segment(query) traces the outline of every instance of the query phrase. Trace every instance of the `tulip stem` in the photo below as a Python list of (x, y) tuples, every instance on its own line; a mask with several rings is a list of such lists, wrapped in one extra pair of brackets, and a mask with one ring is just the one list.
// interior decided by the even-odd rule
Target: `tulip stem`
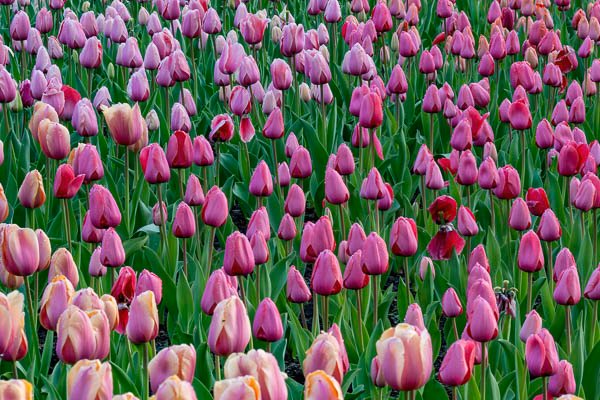
[(143, 389), (144, 390), (143, 395), (143, 399), (146, 400), (149, 398), (149, 384), (148, 361), (148, 349), (149, 343), (144, 343), (142, 344), (143, 350), (143, 362), (142, 377), (144, 386)]
[(430, 130), (429, 134), (430, 150), (433, 155), (434, 153), (434, 114), (432, 113), (429, 114)]
[(373, 275), (372, 278), (372, 286), (374, 299), (373, 314), (373, 330), (376, 326), (378, 321), (378, 288), (379, 290), (377, 279), (377, 275)]
[(567, 350), (567, 355), (570, 356), (571, 354), (571, 347), (572, 349), (571, 340), (571, 308), (568, 304), (565, 309), (565, 322), (566, 328)]
[(595, 344), (595, 333), (597, 328), (598, 310), (598, 302), (597, 300), (593, 302), (593, 307), (592, 320), (591, 318), (592, 324), (591, 340), (591, 344), (589, 347), (591, 350)]
[(37, 328), (37, 314), (34, 314), (33, 303), (33, 294), (32, 294), (28, 275), (27, 277), (24, 277), (25, 288), (27, 301), (28, 312), (30, 321), (31, 329), (31, 333), (33, 341), (33, 355), (34, 359), (37, 357), (39, 350)]
[(481, 375), (481, 398), (482, 400), (486, 400), (486, 381), (487, 357), (487, 342), (483, 342), (481, 343), (482, 347), (482, 352)]
[(212, 262), (214, 247), (214, 242), (216, 231), (215, 227), (210, 226), (210, 237), (209, 250), (207, 264), (206, 278), (208, 279), (211, 273), (212, 266)]
[(580, 221), (581, 231), (582, 241), (585, 236), (584, 230), (585, 220), (585, 215), (583, 211), (583, 209), (580, 213)]
[(548, 255), (547, 253), (548, 267), (548, 277), (547, 277), (550, 287), (551, 294), (554, 290), (553, 269), (554, 269), (553, 265), (552, 248), (552, 242), (547, 242), (547, 247)]
[(68, 246), (70, 252), (72, 252), (71, 232), (70, 225), (70, 219), (68, 213), (68, 208), (67, 199), (63, 199), (62, 203), (63, 207), (63, 212), (65, 224), (66, 233)]
[[(278, 197), (282, 202), (283, 200), (283, 196), (282, 189), (280, 184), (280, 180), (278, 167), (277, 146), (276, 142), (275, 140), (271, 140), (271, 144), (273, 156), (274, 167), (276, 174), (276, 185), (277, 187)], [(284, 96), (284, 94), (282, 94), (282, 99)], [(246, 150), (247, 152), (247, 148), (246, 146)]]
[(329, 148), (327, 142), (327, 133), (326, 114), (325, 107), (324, 90), (324, 86), (322, 83), (320, 86), (321, 103), (322, 125), (323, 123), (322, 130), (322, 135), (321, 142), (324, 146), (327, 152)]
[(452, 388), (452, 400), (458, 400), (457, 389), (456, 385), (455, 387), (454, 385)]
[(346, 231), (345, 226), (344, 215), (343, 208), (343, 204), (341, 204), (339, 205), (339, 209), (340, 223), (341, 231), (340, 238), (341, 236), (341, 241), (345, 240)]
[(323, 330), (327, 331), (329, 328), (328, 314), (329, 302), (329, 296), (323, 296), (323, 312), (322, 316), (323, 326)]
[(125, 151), (125, 164), (124, 168), (125, 192), (125, 218), (126, 223), (127, 233), (130, 234), (130, 207), (129, 178), (129, 150), (126, 146)]
[(526, 155), (525, 150), (526, 146), (525, 141), (525, 131), (521, 131), (520, 139), (521, 143), (521, 172), (522, 192), (524, 192), (526, 186), (525, 182), (526, 170)]
[(217, 381), (221, 380), (221, 371), (220, 360), (220, 356), (216, 355), (214, 357), (215, 370), (216, 380)]
[(406, 289), (406, 305), (408, 306), (410, 303), (411, 294), (410, 289), (410, 279), (409, 270), (408, 257), (403, 257), (404, 265), (404, 274)]
[(299, 304), (300, 308), (300, 312), (301, 322), (304, 329), (308, 330), (308, 327), (306, 317), (304, 310), (304, 304), (301, 303)]
[(532, 273), (527, 273), (528, 277), (527, 296), (527, 312), (529, 312), (532, 308), (532, 293), (533, 287), (532, 289), (533, 281), (533, 277)]
[(594, 263), (598, 262), (597, 257), (597, 208), (594, 208), (593, 211), (593, 261)]
[(490, 210), (491, 226), (493, 232), (495, 229), (495, 216), (493, 194), (491, 189), (487, 192), (489, 193), (490, 205)]
[(184, 185), (185, 175), (185, 171), (184, 169), (180, 169), (179, 172), (179, 186), (180, 196), (183, 201), (185, 199), (184, 192)]
[(12, 362), (13, 374), (13, 379), (18, 379), (18, 371), (17, 366), (17, 362), (16, 360)]
[(543, 385), (543, 400), (546, 400), (548, 397), (548, 386), (547, 377), (543, 376), (545, 377), (542, 377)]
[(186, 279), (188, 278), (188, 268), (187, 249), (187, 239), (185, 238), (183, 238), (183, 268)]
[(260, 275), (261, 277), (260, 271), (261, 267), (257, 265), (256, 268), (256, 286), (255, 284), (257, 304), (260, 303), (261, 299), (261, 294)]
[(457, 327), (456, 318), (452, 318), (453, 328), (454, 334), (456, 338), (456, 340), (458, 340), (460, 339)]
[(157, 186), (157, 191), (158, 203), (161, 221), (161, 224), (159, 228), (160, 232), (163, 251), (163, 255), (165, 254), (167, 246), (165, 226), (166, 222), (163, 206), (162, 191), (160, 182)]
[(357, 311), (358, 322), (359, 324), (358, 329), (359, 333), (360, 349), (363, 350), (364, 348), (363, 328), (362, 309), (362, 290), (360, 289), (356, 291)]

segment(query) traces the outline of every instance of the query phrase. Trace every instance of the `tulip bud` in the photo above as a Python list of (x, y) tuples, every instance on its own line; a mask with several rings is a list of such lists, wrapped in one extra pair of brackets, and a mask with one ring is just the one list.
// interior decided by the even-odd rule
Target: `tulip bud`
[(237, 352), (243, 352), (249, 342), (251, 333), (250, 323), (246, 309), (242, 301), (236, 296), (232, 296), (220, 302), (215, 309), (212, 317), (208, 335), (208, 344), (211, 351), (214, 355), (225, 356)]
[(269, 342), (275, 342), (279, 340), (283, 337), (283, 329), (280, 315), (276, 305), (270, 298), (266, 298), (260, 302), (257, 308), (253, 323), (253, 335), (258, 339)]
[(38, 170), (34, 170), (27, 173), (19, 189), (17, 196), (21, 205), (27, 208), (40, 208), (45, 202), (46, 196), (42, 177)]
[(132, 342), (137, 344), (142, 343), (146, 343), (154, 339), (158, 334), (159, 323), (157, 306), (154, 294), (151, 290), (148, 290), (134, 297), (130, 307), (130, 313), (126, 328), (127, 338)]
[(196, 352), (193, 346), (184, 344), (182, 345), (176, 345), (164, 348), (148, 363), (148, 373), (150, 380), (150, 384), (152, 392), (157, 392), (160, 385), (170, 377), (175, 375), (181, 379), (191, 383), (193, 380), (196, 364)]
[(80, 360), (69, 371), (67, 377), (67, 396), (69, 400), (83, 400), (87, 398), (92, 398), (98, 400), (111, 400), (113, 395), (113, 384), (111, 366), (108, 362), (102, 363), (98, 360)]

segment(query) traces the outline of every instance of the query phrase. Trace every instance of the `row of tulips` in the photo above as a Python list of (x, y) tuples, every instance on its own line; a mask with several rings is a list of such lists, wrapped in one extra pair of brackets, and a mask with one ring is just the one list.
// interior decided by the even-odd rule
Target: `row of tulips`
[(0, 101), (4, 119), (0, 149), (0, 281), (7, 290), (0, 295), (0, 375), (0, 398), (99, 399), (293, 399), (394, 398), (404, 391), (407, 399), (562, 399), (597, 398), (599, 366), (597, 304), (600, 299), (596, 211), (600, 204), (597, 86), (600, 70), (594, 47), (600, 38), (600, 3), (596, 1), (575, 9), (568, 0), (494, 0), (489, 4), (410, 0), (368, 1), (309, 0), (308, 4), (193, 0), (87, 2), (0, 0)]

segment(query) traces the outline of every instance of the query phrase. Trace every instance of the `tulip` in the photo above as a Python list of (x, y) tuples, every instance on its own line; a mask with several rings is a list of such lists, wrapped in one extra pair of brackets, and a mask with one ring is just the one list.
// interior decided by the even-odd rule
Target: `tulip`
[(94, 181), (100, 180), (104, 175), (104, 170), (102, 161), (96, 147), (90, 144), (80, 144), (78, 147), (72, 150), (69, 160), (72, 164), (75, 175), (84, 174), (84, 183), (88, 184)]
[(269, 298), (264, 298), (259, 304), (257, 308), (253, 323), (253, 335), (258, 339), (269, 342), (275, 342), (279, 340), (283, 337), (283, 329), (280, 315), (274, 302)]
[(190, 238), (194, 236), (196, 229), (195, 218), (192, 210), (189, 205), (184, 202), (180, 202), (177, 208), (173, 221), (172, 232), (175, 237), (182, 238)]
[(193, 346), (192, 345), (175, 345), (163, 349), (148, 363), (148, 372), (150, 380), (150, 384), (152, 392), (156, 393), (161, 384), (167, 380), (170, 376), (176, 376), (180, 379), (191, 383), (193, 380), (196, 363), (196, 352)]
[(556, 373), (551, 376), (548, 383), (548, 394), (556, 397), (564, 395), (573, 394), (576, 390), (576, 384), (572, 365), (567, 360), (561, 360), (558, 364)]
[(305, 379), (304, 400), (318, 400), (322, 399), (341, 400), (343, 399), (343, 393), (339, 383), (333, 377), (322, 370), (317, 370), (307, 375)]
[(67, 377), (67, 396), (69, 400), (83, 400), (89, 398), (100, 400), (111, 400), (113, 395), (113, 387), (111, 367), (109, 363), (102, 363), (98, 360), (81, 360), (74, 365), (69, 371)]
[(340, 292), (342, 288), (342, 281), (343, 281), (338, 260), (334, 253), (328, 249), (324, 249), (318, 256), (313, 267), (311, 278), (311, 287), (314, 292), (323, 296), (327, 296), (334, 295)]
[(9, 212), (9, 206), (3, 186), (0, 183), (0, 223), (4, 222), (8, 218)]
[(89, 194), (89, 214), (92, 225), (98, 229), (102, 229), (110, 227), (115, 227), (119, 225), (121, 221), (121, 213), (110, 191), (103, 186), (95, 184), (92, 187)]
[(0, 232), (3, 236), (2, 245), (2, 256), (4, 266), (9, 273), (19, 276), (30, 276), (38, 270), (40, 263), (39, 245), (36, 233), (32, 230), (28, 228), (20, 228), (15, 225), (11, 225), (4, 228), (3, 232)]
[(228, 205), (227, 198), (223, 192), (216, 186), (214, 186), (207, 192), (201, 213), (202, 220), (205, 224), (215, 228), (219, 227), (225, 224), (228, 214)]
[(537, 233), (540, 239), (544, 241), (551, 242), (560, 239), (562, 234), (562, 230), (559, 222), (552, 209), (548, 208), (541, 216), (539, 224)]
[(158, 334), (158, 312), (155, 297), (153, 292), (149, 290), (134, 297), (131, 303), (129, 317), (126, 329), (127, 337), (133, 344), (146, 343), (154, 339)]
[(111, 135), (117, 144), (127, 146), (136, 143), (142, 135), (143, 131), (147, 130), (147, 126), (141, 114), (139, 106), (136, 104), (133, 108), (127, 104), (117, 104), (103, 110), (104, 116)]
[(321, 370), (335, 379), (338, 383), (342, 381), (345, 374), (348, 368), (344, 363), (344, 352), (343, 345), (332, 333), (326, 332), (322, 332), (313, 342), (310, 347), (306, 352), (306, 356), (303, 363), (303, 373), (306, 376), (315, 371)]
[(459, 298), (457, 294), (453, 288), (447, 289), (442, 298), (442, 310), (445, 316), (451, 318), (457, 317), (462, 314), (463, 308)]
[(379, 374), (383, 377), (385, 384), (396, 390), (407, 391), (415, 390), (424, 385), (429, 378), (432, 368), (432, 359), (431, 340), (427, 330), (421, 330), (409, 324), (402, 323), (383, 332), (376, 344), (377, 354), (376, 358), (380, 364)]
[(243, 400), (259, 400), (262, 398), (261, 393), (261, 388), (258, 382), (254, 376), (244, 376), (240, 377), (231, 378), (215, 382), (214, 389), (214, 400), (232, 400), (236, 399)]
[[(309, 301), (312, 297), (311, 293), (303, 277), (297, 269), (292, 265), (288, 272), (286, 284), (286, 298), (290, 301), (296, 303), (304, 303)], [(301, 308), (302, 313), (303, 315), (303, 311)]]
[(470, 337), (479, 342), (485, 343), (492, 340), (497, 336), (498, 332), (497, 317), (494, 312), (490, 303), (480, 296), (478, 296), (471, 302), (473, 303), (470, 314), (468, 312), (468, 320), (466, 329)]
[(260, 350), (251, 350), (246, 354), (239, 353), (231, 355), (227, 360), (224, 367), (225, 378), (228, 379), (250, 376), (254, 377), (260, 386), (260, 391), (262, 399), (267, 400), (273, 400), (287, 397), (287, 389), (285, 383), (285, 375), (280, 371), (275, 357), (271, 354), (259, 349)]
[(60, 360), (68, 364), (74, 364), (81, 360), (93, 358), (96, 346), (92, 324), (86, 312), (73, 305), (69, 305), (61, 315), (58, 321), (56, 329), (57, 335), (56, 351)]
[(232, 296), (237, 295), (237, 286), (232, 285), (229, 276), (225, 274), (224, 269), (218, 269), (212, 272), (206, 284), (201, 301), (201, 307), (203, 312), (208, 315), (213, 315), (214, 310), (218, 303)]
[(11, 379), (13, 380), (8, 380), (0, 381), (0, 397), (5, 398), (11, 400), (13, 399), (18, 400), (34, 400), (34, 390), (32, 384), (25, 380)]
[(525, 357), (528, 369), (532, 378), (541, 377), (547, 377), (556, 373), (559, 361), (555, 342), (551, 334), (546, 329), (542, 328), (538, 333), (532, 334), (527, 339), (525, 351)]
[(310, 154), (306, 148), (299, 146), (293, 153), (290, 160), (290, 172), (292, 177), (300, 179), (309, 177), (312, 172), (312, 165), (311, 158)]
[(173, 399), (180, 400), (197, 400), (195, 392), (192, 386), (189, 382), (182, 380), (177, 376), (171, 376), (162, 383), (156, 391), (155, 400), (169, 400)]
[(218, 356), (227, 356), (236, 352), (243, 352), (250, 339), (251, 332), (250, 323), (246, 310), (242, 301), (236, 296), (232, 296), (220, 302), (216, 307), (212, 317), (208, 335), (208, 345), (212, 353)]
[(59, 248), (53, 254), (50, 262), (50, 266), (48, 274), (48, 281), (51, 282), (54, 277), (63, 275), (72, 283), (73, 287), (77, 287), (79, 280), (79, 274), (77, 266), (70, 252), (64, 248)]
[(345, 183), (341, 176), (335, 169), (331, 168), (327, 168), (325, 176), (325, 192), (326, 200), (330, 203), (339, 205), (343, 204), (348, 201), (350, 195)]
[(373, 232), (365, 239), (362, 249), (362, 255), (361, 259), (363, 272), (369, 275), (380, 275), (385, 273), (389, 266), (389, 258), (385, 242), (377, 233)]
[(121, 239), (119, 235), (114, 228), (110, 227), (105, 231), (102, 241), (102, 249), (100, 255), (100, 260), (103, 265), (111, 267), (118, 267), (124, 263), (126, 256)]
[(140, 162), (145, 180), (151, 184), (158, 184), (170, 181), (170, 173), (168, 160), (163, 149), (157, 143), (153, 143), (141, 149), (140, 156)]
[(519, 197), (514, 200), (510, 210), (508, 223), (511, 228), (520, 231), (524, 231), (529, 229), (531, 225), (531, 218), (529, 209), (526, 203), (523, 199)]
[(460, 234), (464, 236), (474, 236), (478, 234), (479, 230), (475, 217), (471, 210), (467, 207), (461, 205), (458, 212), (457, 227)]
[(27, 208), (38, 208), (42, 206), (47, 198), (44, 190), (44, 186), (41, 174), (36, 169), (27, 173), (22, 183), (17, 196), (21, 205)]
[(472, 375), (475, 358), (475, 342), (468, 340), (458, 340), (449, 347), (443, 360), (438, 375), (440, 382), (449, 386), (460, 386), (466, 384), (470, 379)]

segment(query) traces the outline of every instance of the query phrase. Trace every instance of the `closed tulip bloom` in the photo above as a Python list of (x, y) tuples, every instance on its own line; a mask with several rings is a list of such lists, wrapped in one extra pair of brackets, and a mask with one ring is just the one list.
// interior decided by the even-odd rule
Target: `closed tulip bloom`
[(70, 139), (68, 129), (59, 123), (48, 119), (41, 121), (38, 127), (38, 139), (42, 150), (47, 157), (52, 159), (59, 160), (63, 159), (69, 154), (70, 148)]
[(576, 393), (576, 383), (572, 365), (566, 360), (561, 360), (558, 364), (556, 373), (551, 376), (548, 383), (548, 393), (552, 396), (558, 397), (563, 395)]
[(195, 221), (194, 214), (189, 205), (184, 202), (180, 202), (177, 208), (173, 221), (172, 232), (175, 237), (182, 238), (189, 238), (193, 237), (196, 231), (196, 226)]
[(79, 56), (79, 61), (81, 65), (85, 68), (90, 69), (95, 69), (99, 67), (102, 62), (103, 52), (103, 48), (101, 43), (96, 36), (92, 36), (86, 40), (85, 44)]
[(253, 195), (259, 197), (263, 197), (272, 195), (273, 189), (273, 179), (270, 171), (268, 166), (264, 160), (261, 160), (258, 164), (251, 178), (249, 188), (249, 192)]
[(286, 90), (290, 88), (292, 83), (292, 75), (291, 70), (289, 66), (284, 60), (280, 59), (276, 59), (270, 64), (270, 69), (273, 86), (278, 90)]
[(102, 241), (102, 248), (100, 256), (100, 260), (103, 265), (111, 267), (117, 267), (123, 264), (125, 261), (126, 256), (121, 239), (119, 235), (114, 228), (110, 227), (105, 231)]
[(546, 119), (542, 119), (538, 124), (536, 128), (536, 135), (535, 133), (536, 141), (536, 145), (542, 149), (549, 148), (553, 146), (554, 138), (554, 133), (551, 123)]
[(58, 39), (61, 44), (65, 45), (71, 49), (78, 49), (83, 47), (85, 43), (86, 39), (85, 34), (81, 25), (79, 21), (71, 19), (66, 19), (61, 23), (58, 34)]
[[(169, 164), (165, 153), (158, 143), (152, 143), (141, 150), (139, 157), (145, 180), (151, 184), (158, 184), (170, 181), (170, 173)], [(174, 154), (172, 158), (176, 158)]]
[(190, 174), (186, 185), (186, 189), (184, 197), (184, 201), (191, 207), (197, 206), (201, 206), (204, 202), (205, 198), (203, 191), (202, 186), (198, 177), (194, 174)]
[(227, 360), (224, 367), (225, 378), (228, 379), (252, 376), (258, 382), (262, 399), (267, 400), (274, 400), (287, 397), (287, 389), (285, 383), (285, 375), (280, 371), (276, 358), (271, 354), (260, 349), (258, 350), (251, 350), (246, 354), (240, 353), (231, 355)]
[(264, 298), (259, 304), (256, 310), (253, 323), (253, 335), (258, 339), (269, 342), (275, 342), (279, 340), (283, 337), (283, 328), (280, 314), (274, 302), (269, 298)]
[(529, 188), (526, 195), (526, 200), (529, 210), (533, 215), (540, 216), (544, 213), (544, 211), (550, 207), (548, 198), (546, 193), (543, 188)]
[(252, 100), (250, 92), (245, 88), (241, 86), (236, 86), (231, 92), (229, 99), (229, 104), (232, 114), (242, 117), (246, 114), (250, 113), (252, 105), (251, 100)]
[(310, 154), (306, 148), (299, 146), (293, 153), (290, 160), (290, 173), (293, 178), (301, 179), (309, 177), (312, 173), (312, 163)]
[(34, 170), (27, 173), (19, 189), (17, 196), (21, 205), (27, 208), (40, 208), (45, 202), (46, 196), (42, 177), (38, 170)]
[(464, 236), (474, 236), (478, 234), (479, 230), (475, 216), (469, 208), (461, 205), (458, 211), (457, 225), (457, 229), (460, 234)]
[(43, 293), (40, 305), (40, 313), (39, 317), (41, 325), (46, 329), (54, 331), (61, 315), (67, 308), (74, 294), (74, 288), (70, 281), (61, 275), (54, 278), (46, 287)]
[(312, 297), (311, 293), (303, 277), (299, 271), (292, 265), (288, 272), (286, 286), (286, 298), (290, 301), (294, 303), (304, 303), (309, 301)]
[(101, 247), (97, 247), (93, 252), (90, 258), (88, 270), (90, 276), (95, 277), (100, 277), (106, 275), (107, 271), (107, 267), (102, 264), (100, 260)]
[(84, 176), (84, 183), (88, 184), (94, 181), (101, 180), (104, 176), (104, 171), (103, 164), (97, 149), (94, 145), (88, 144), (81, 144), (71, 152), (71, 156), (69, 157), (69, 161), (72, 165), (76, 175), (83, 174)]
[(424, 385), (430, 376), (432, 368), (432, 353), (430, 336), (426, 330), (421, 330), (409, 324), (402, 323), (385, 331), (377, 342), (377, 357), (380, 367), (379, 371), (387, 385), (396, 390), (408, 391), (417, 389)]
[(362, 98), (360, 105), (360, 109), (359, 120), (360, 126), (369, 129), (377, 128), (381, 125), (383, 120), (382, 100), (377, 92), (370, 92)]
[(526, 203), (523, 199), (519, 197), (514, 200), (510, 210), (508, 223), (511, 228), (520, 231), (524, 231), (529, 229), (531, 225), (531, 216), (528, 208)]
[(413, 255), (416, 253), (418, 246), (418, 240), (417, 229), (415, 221), (411, 218), (399, 217), (395, 222), (390, 233), (390, 249), (394, 255), (408, 257)]
[(267, 240), (270, 239), (270, 222), (266, 207), (262, 206), (253, 212), (248, 223), (246, 234), (247, 237), (251, 237), (260, 231)]
[(303, 373), (306, 376), (315, 371), (321, 370), (334, 378), (338, 383), (342, 381), (346, 370), (343, 359), (343, 351), (340, 343), (334, 335), (330, 333), (322, 332), (313, 342), (311, 346), (307, 351), (303, 364)]
[(242, 301), (236, 296), (232, 296), (220, 302), (215, 309), (211, 322), (208, 335), (208, 346), (213, 354), (221, 356), (227, 356), (236, 352), (243, 352), (249, 342), (251, 333), (250, 322), (246, 310)]
[(342, 276), (338, 260), (334, 253), (331, 250), (327, 249), (319, 253), (314, 265), (311, 277), (311, 288), (316, 293), (324, 296), (328, 296), (336, 294), (340, 292), (342, 288)]
[(57, 324), (57, 336), (56, 351), (60, 360), (67, 364), (74, 364), (80, 360), (89, 359), (93, 358), (96, 345), (92, 324), (86, 312), (71, 304), (61, 315)]
[(11, 400), (34, 400), (34, 390), (32, 384), (25, 380), (12, 379), (8, 380), (0, 381), (0, 398)]
[(201, 308), (204, 313), (208, 315), (212, 315), (216, 306), (221, 301), (237, 294), (236, 288), (232, 286), (228, 278), (223, 269), (218, 269), (212, 272), (206, 284), (201, 301)]
[(239, 232), (236, 231), (229, 236), (226, 240), (223, 265), (224, 270), (228, 275), (235, 276), (246, 276), (254, 271), (255, 263), (251, 245), (247, 237)]
[(283, 137), (284, 133), (284, 125), (283, 116), (280, 108), (276, 107), (269, 115), (265, 124), (262, 131), (265, 137), (274, 140)]
[(37, 271), (40, 264), (39, 245), (36, 233), (32, 230), (28, 228), (20, 228), (15, 225), (5, 226), (4, 231), (0, 231), (3, 236), (1, 243), (3, 264), (7, 271), (13, 275), (22, 276), (27, 276), (31, 275)]
[(126, 393), (113, 396), (112, 400), (139, 400), (139, 398), (134, 395), (130, 392), (128, 392)]
[(292, 216), (287, 212), (282, 218), (278, 229), (277, 236), (281, 239), (285, 241), (289, 241), (294, 239), (297, 234), (297, 230), (295, 222)]
[(520, 242), (518, 256), (518, 265), (521, 270), (525, 272), (535, 272), (541, 270), (544, 265), (544, 256), (539, 237), (534, 231), (529, 231), (523, 235)]
[(578, 273), (576, 266), (571, 266), (562, 272), (558, 279), (556, 287), (554, 291), (553, 297), (556, 302), (561, 305), (573, 305), (578, 303), (581, 298), (581, 291)]
[(527, 314), (524, 322), (521, 328), (519, 335), (521, 341), (526, 342), (529, 336), (539, 333), (542, 327), (542, 320), (538, 313), (534, 309)]
[(548, 208), (541, 216), (537, 232), (538, 235), (541, 240), (549, 242), (559, 240), (562, 234), (562, 230), (559, 222), (557, 218), (552, 209)]
[(214, 160), (214, 154), (211, 146), (207, 139), (203, 136), (198, 136), (194, 138), (193, 145), (193, 159), (195, 164), (201, 166), (209, 166), (213, 164)]
[(532, 378), (550, 376), (556, 373), (559, 361), (555, 342), (550, 332), (543, 328), (538, 333), (532, 334), (527, 339), (525, 351), (525, 359), (530, 374)]
[(222, 380), (215, 382), (214, 389), (214, 400), (259, 400), (262, 398), (260, 385), (255, 377), (251, 375), (245, 375), (247, 376), (236, 377)]
[(457, 294), (453, 288), (447, 289), (442, 298), (442, 310), (445, 316), (451, 318), (456, 317), (462, 314), (463, 308), (459, 298)]
[(591, 300), (596, 300), (600, 299), (600, 268), (596, 268), (592, 273), (586, 285), (584, 292), (585, 297)]
[(145, 70), (141, 69), (132, 74), (128, 82), (127, 87), (127, 93), (130, 99), (135, 102), (143, 102), (147, 100), (150, 96), (150, 92), (148, 80), (146, 75)]
[(196, 364), (196, 352), (193, 346), (184, 344), (182, 345), (176, 345), (164, 348), (148, 363), (148, 373), (152, 392), (156, 393), (160, 385), (170, 377), (175, 375), (182, 380), (192, 383)]
[(490, 190), (495, 188), (499, 179), (499, 176), (494, 159), (491, 157), (486, 157), (480, 165), (478, 173), (478, 183), (481, 188), (486, 190)]
[(385, 273), (389, 266), (389, 257), (385, 242), (377, 233), (373, 232), (366, 238), (362, 248), (362, 255), (361, 259), (363, 272), (369, 275), (380, 275)]
[(466, 329), (470, 337), (479, 342), (487, 342), (493, 340), (498, 334), (498, 329), (497, 318), (489, 302), (479, 295), (473, 301), (472, 311), (468, 316), (468, 320)]
[(460, 386), (466, 384), (470, 379), (472, 375), (475, 359), (475, 343), (470, 340), (462, 340), (462, 339), (455, 342), (449, 347), (441, 365), (438, 376), (439, 379), (443, 384), (451, 386)]
[(197, 400), (197, 398), (192, 384), (187, 381), (181, 379), (175, 375), (168, 378), (159, 386), (153, 399), (156, 400)]
[(64, 276), (72, 283), (73, 287), (77, 287), (79, 280), (79, 272), (71, 253), (65, 248), (58, 248), (52, 256), (48, 273), (48, 281), (51, 282), (54, 277), (60, 276)]
[(154, 294), (150, 289), (134, 297), (131, 303), (126, 330), (127, 336), (130, 341), (137, 344), (142, 343), (146, 343), (157, 337), (159, 324), (157, 307)]
[(100, 243), (103, 238), (105, 230), (97, 228), (92, 224), (90, 216), (90, 211), (88, 210), (85, 214), (81, 231), (82, 240), (87, 243)]
[(324, 371), (322, 370), (317, 370), (305, 376), (304, 397), (305, 400), (321, 400), (325, 399), (332, 400), (343, 400), (343, 393), (338, 381)]
[(512, 128), (516, 130), (525, 130), (531, 128), (532, 122), (531, 111), (530, 113), (529, 106), (523, 101), (516, 101), (511, 104), (508, 111), (510, 123)]
[(572, 176), (578, 174), (583, 166), (589, 155), (589, 149), (587, 144), (578, 144), (574, 142), (569, 142), (563, 146), (560, 150), (558, 158), (558, 173), (562, 176)]
[(109, 362), (103, 363), (98, 360), (79, 360), (69, 371), (67, 377), (67, 398), (70, 400), (84, 400), (88, 399), (103, 400), (111, 400), (113, 395), (113, 385), (111, 367)]
[(477, 182), (478, 174), (477, 162), (473, 154), (470, 150), (467, 150), (462, 152), (459, 159), (458, 170), (456, 178), (458, 183), (465, 186), (469, 186), (474, 184)]
[(211, 122), (211, 130), (209, 134), (209, 139), (212, 141), (229, 141), (233, 138), (234, 129), (233, 122), (231, 118), (228, 114), (221, 114), (214, 117)]
[(76, 105), (73, 111), (71, 122), (73, 126), (79, 135), (85, 137), (94, 136), (98, 134), (98, 124), (95, 111), (91, 102), (87, 99), (81, 99)]
[(9, 206), (3, 186), (0, 183), (0, 223), (4, 222), (8, 218), (9, 212)]
[(17, 90), (15, 82), (10, 74), (3, 65), (0, 65), (0, 103), (6, 104), (12, 102), (16, 98)]
[(288, 192), (284, 205), (284, 210), (288, 213), (294, 218), (299, 217), (304, 214), (306, 203), (306, 199), (303, 191), (301, 187), (296, 184), (292, 184)]
[(267, 241), (262, 231), (257, 231), (251, 236), (250, 243), (254, 257), (255, 265), (261, 265), (267, 263), (270, 255), (268, 246)]
[(362, 183), (360, 191), (360, 196), (365, 199), (370, 200), (378, 200), (384, 197), (384, 192), (387, 190), (384, 185), (382, 177), (380, 173), (376, 167), (373, 167), (369, 172), (369, 173)]
[(344, 271), (343, 282), (344, 288), (352, 290), (359, 290), (367, 286), (369, 282), (369, 275), (365, 274), (362, 269), (362, 252), (363, 251), (359, 250), (350, 256), (347, 262), (346, 267)]
[(326, 200), (330, 203), (339, 205), (343, 204), (348, 201), (350, 195), (343, 179), (339, 173), (335, 169), (331, 168), (327, 168), (325, 176), (325, 192)]
[(494, 189), (494, 193), (498, 198), (503, 199), (509, 199), (516, 198), (519, 194), (521, 190), (521, 184), (519, 175), (517, 171), (511, 165), (507, 165), (498, 169), (498, 181), (496, 186)]
[(136, 104), (133, 108), (128, 104), (117, 104), (103, 110), (103, 113), (110, 132), (113, 139), (117, 144), (127, 146), (136, 143), (142, 135), (143, 130), (147, 130), (147, 126), (145, 121), (141, 114), (139, 106)]

